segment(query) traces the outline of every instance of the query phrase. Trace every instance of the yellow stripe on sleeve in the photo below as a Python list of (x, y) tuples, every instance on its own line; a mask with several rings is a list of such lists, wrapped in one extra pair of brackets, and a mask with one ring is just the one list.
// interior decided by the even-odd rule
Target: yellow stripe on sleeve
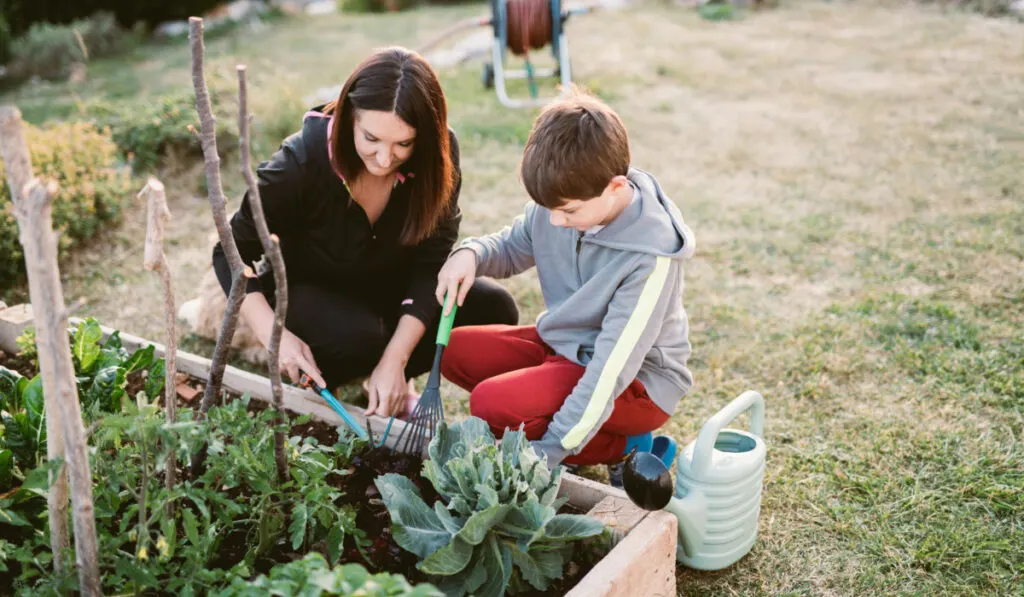
[(639, 340), (651, 317), (667, 280), (671, 259), (660, 255), (656, 260), (655, 266), (645, 283), (636, 307), (627, 322), (620, 336), (616, 342), (602, 370), (590, 400), (579, 422), (569, 430), (561, 440), (562, 447), (568, 450), (572, 450), (579, 446), (597, 423), (610, 400), (614, 399), (613, 392), (616, 381)]

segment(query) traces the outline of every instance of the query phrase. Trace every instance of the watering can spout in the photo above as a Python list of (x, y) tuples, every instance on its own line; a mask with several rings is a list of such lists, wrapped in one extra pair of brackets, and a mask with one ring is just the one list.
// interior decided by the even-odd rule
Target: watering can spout
[(679, 527), (679, 534), (683, 551), (689, 557), (695, 556), (704, 542), (708, 516), (708, 500), (700, 491), (691, 491), (685, 497), (679, 498), (673, 497), (665, 508), (677, 518)]

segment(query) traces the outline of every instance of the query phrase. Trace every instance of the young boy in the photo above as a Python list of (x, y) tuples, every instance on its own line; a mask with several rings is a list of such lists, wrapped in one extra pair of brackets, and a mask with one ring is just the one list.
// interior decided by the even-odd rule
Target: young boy
[(690, 353), (687, 319), (682, 303), (683, 263), (693, 255), (695, 242), (679, 211), (650, 174), (630, 166), (629, 144), (624, 124), (610, 107), (588, 95), (577, 92), (546, 107), (535, 121), (522, 158), (521, 178), (532, 200), (510, 226), (494, 234), (465, 240), (440, 270), (437, 297), (443, 304), (446, 294), (461, 303), (476, 276), (507, 278), (536, 266), (546, 309), (532, 326), (464, 326), (453, 331), (442, 363), (443, 376), (470, 392), (470, 413), (487, 421), (497, 436), (524, 423), (527, 436), (552, 467), (560, 463), (579, 465), (620, 463), (633, 447), (650, 451), (652, 432), (665, 423), (693, 382), (686, 363)]

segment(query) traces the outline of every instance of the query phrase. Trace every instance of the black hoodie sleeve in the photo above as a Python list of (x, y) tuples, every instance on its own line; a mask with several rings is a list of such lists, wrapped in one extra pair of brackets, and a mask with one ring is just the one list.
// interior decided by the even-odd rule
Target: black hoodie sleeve
[(440, 307), (435, 297), (435, 291), (437, 287), (437, 275), (458, 239), (462, 213), (458, 203), (461, 187), (461, 174), (458, 141), (452, 132), (450, 138), (452, 161), (456, 177), (448, 212), (432, 235), (423, 241), (416, 247), (412, 272), (400, 313), (412, 315), (431, 328), (440, 312)]
[[(269, 231), (282, 239), (290, 235), (297, 215), (301, 210), (300, 201), (303, 185), (303, 160), (301, 138), (296, 135), (286, 140), (267, 162), (261, 163), (257, 170), (257, 181), (262, 205)], [(263, 256), (263, 249), (255, 225), (249, 203), (247, 191), (239, 208), (230, 220), (231, 230), (243, 263), (251, 266)], [(219, 241), (213, 250), (213, 266), (219, 282), (226, 294), (231, 290), (231, 270), (222, 245)], [(246, 294), (261, 290), (258, 278), (252, 278), (247, 281)]]

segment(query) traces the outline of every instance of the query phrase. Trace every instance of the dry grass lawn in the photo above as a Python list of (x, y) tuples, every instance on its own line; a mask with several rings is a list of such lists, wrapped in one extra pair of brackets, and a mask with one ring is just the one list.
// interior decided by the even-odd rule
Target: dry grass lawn
[[(620, 12), (598, 12), (569, 21), (575, 78), (618, 108), (630, 130), (635, 164), (654, 173), (681, 208), (699, 243), (684, 297), (691, 321), (696, 385), (666, 429), (681, 441), (692, 441), (703, 420), (745, 389), (759, 390), (767, 399), (768, 464), (759, 540), (750, 556), (721, 573), (678, 572), (683, 595), (1019, 595), (1024, 584), (1024, 372), (1024, 29), (1020, 24), (908, 6), (800, 1), (735, 22), (709, 23), (669, 2), (643, 2)], [(229, 72), (238, 60), (249, 63), (256, 110), (296, 105), (317, 87), (336, 84), (369, 48), (386, 43), (417, 44), (445, 24), (485, 8), (471, 5), (392, 16), (335, 16), (284, 22), (249, 39), (235, 34), (209, 42), (214, 68)], [(514, 172), (533, 112), (505, 110), (480, 84), (478, 63), (442, 71), (453, 123), (463, 145), (465, 236), (493, 231), (517, 215), (526, 199)], [(157, 281), (141, 269), (144, 214), (134, 207), (125, 225), (65, 267), (67, 298), (87, 300), (81, 311), (114, 326), (155, 337), (161, 332)], [(205, 200), (196, 190), (200, 170), (184, 168), (172, 176), (174, 222), (169, 235), (179, 303), (188, 299), (207, 266), (212, 228)], [(98, 65), (81, 94), (152, 93), (188, 83), (186, 46), (144, 52), (134, 64)], [(507, 282), (520, 301), (526, 323), (543, 309), (535, 277), (529, 274)], [(65, 101), (61, 86), (4, 97), (29, 106), (28, 112)], [(230, 158), (224, 170), (236, 205), (242, 183)], [(464, 393), (449, 388), (449, 412), (466, 411)]]

